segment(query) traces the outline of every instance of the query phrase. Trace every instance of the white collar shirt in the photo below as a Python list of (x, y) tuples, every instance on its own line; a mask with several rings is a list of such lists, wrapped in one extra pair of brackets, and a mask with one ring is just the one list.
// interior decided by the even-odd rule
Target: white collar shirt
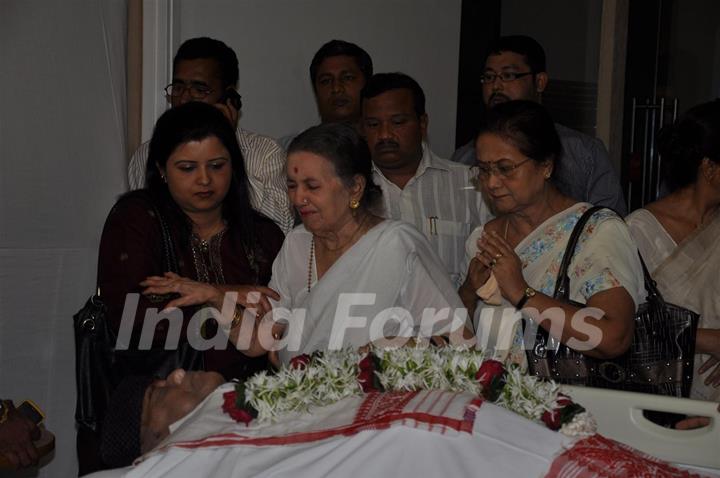
[(383, 194), (383, 210), (385, 217), (411, 223), (427, 238), (445, 266), (451, 280), (455, 286), (460, 287), (461, 268), (465, 251), (465, 241), (474, 228), (485, 223), (493, 217), (479, 192), (472, 187), (469, 167), (440, 158), (433, 153), (427, 144), (423, 143), (423, 155), (415, 174), (402, 189), (385, 177), (376, 165), (373, 165), (373, 175), (375, 183), (381, 187)]

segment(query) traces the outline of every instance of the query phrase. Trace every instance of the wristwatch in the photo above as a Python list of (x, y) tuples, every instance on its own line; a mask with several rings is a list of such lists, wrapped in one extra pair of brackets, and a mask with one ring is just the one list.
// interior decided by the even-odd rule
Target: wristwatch
[(518, 302), (515, 306), (516, 310), (521, 310), (530, 298), (534, 297), (537, 293), (537, 291), (531, 287), (527, 287), (524, 292), (523, 296)]

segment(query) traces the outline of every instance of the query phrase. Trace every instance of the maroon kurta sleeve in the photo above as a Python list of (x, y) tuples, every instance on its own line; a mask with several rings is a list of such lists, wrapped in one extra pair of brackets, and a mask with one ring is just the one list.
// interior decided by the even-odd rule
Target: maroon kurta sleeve
[[(115, 332), (119, 332), (126, 301), (130, 294), (137, 298), (137, 307), (134, 314), (125, 314), (133, 319), (133, 346), (139, 338), (146, 313), (151, 308), (161, 310), (169, 300), (160, 300), (152, 301), (141, 294), (143, 288), (138, 284), (150, 275), (160, 275), (164, 274), (162, 235), (152, 206), (148, 199), (142, 196), (131, 194), (120, 199), (107, 218), (101, 239), (98, 264), (98, 283), (102, 297), (108, 309), (109, 324)], [(169, 326), (168, 320), (163, 320), (158, 325), (154, 333), (153, 346), (163, 346)], [(181, 340), (184, 340), (184, 318), (181, 323)]]

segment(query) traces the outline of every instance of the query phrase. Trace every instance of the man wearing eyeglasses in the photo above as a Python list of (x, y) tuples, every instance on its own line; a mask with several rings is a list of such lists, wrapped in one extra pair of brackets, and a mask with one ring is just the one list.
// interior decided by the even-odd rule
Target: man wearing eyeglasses
[[(626, 205), (617, 174), (609, 160), (607, 150), (600, 140), (556, 123), (555, 125), (563, 147), (563, 153), (559, 160), (557, 174), (554, 180), (561, 192), (578, 200), (612, 208), (622, 215), (626, 214)], [(515, 100), (526, 100), (541, 102), (541, 96), (548, 83), (545, 52), (540, 44), (529, 36), (516, 35), (501, 37), (494, 43), (486, 59), (484, 72), (481, 77), (484, 104), (490, 109), (499, 103)], [(471, 166), (476, 163), (474, 140), (457, 150), (450, 160)]]
[[(173, 61), (173, 81), (165, 87), (166, 98), (172, 108), (191, 101), (199, 101), (214, 105), (222, 111), (233, 126), (237, 125), (241, 105), (240, 96), (235, 89), (238, 79), (238, 61), (234, 51), (221, 41), (205, 37), (188, 39), (179, 48)], [(289, 202), (284, 171), (286, 160), (285, 151), (271, 138), (247, 131), (237, 126), (237, 139), (243, 156), (250, 188), (250, 200), (254, 208), (274, 221), (286, 234), (293, 226), (294, 218)], [(128, 170), (128, 180), (130, 189), (144, 188), (149, 147), (149, 141), (140, 146), (131, 159)]]

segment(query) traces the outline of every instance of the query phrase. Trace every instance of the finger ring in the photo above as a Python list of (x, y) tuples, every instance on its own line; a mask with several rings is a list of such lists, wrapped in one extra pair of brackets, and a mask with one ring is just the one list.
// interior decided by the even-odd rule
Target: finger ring
[(492, 268), (497, 264), (497, 260), (494, 258), (490, 261), (489, 265), (491, 269)]

